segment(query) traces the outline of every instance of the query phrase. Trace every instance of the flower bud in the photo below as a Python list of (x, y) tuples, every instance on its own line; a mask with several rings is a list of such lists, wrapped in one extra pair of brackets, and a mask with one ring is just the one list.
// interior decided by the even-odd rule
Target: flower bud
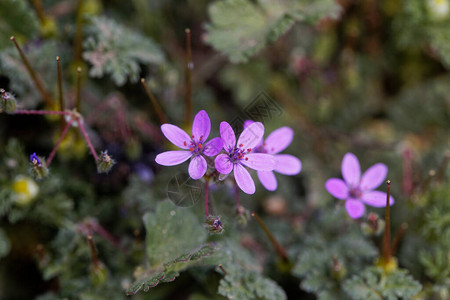
[(97, 172), (100, 173), (108, 173), (115, 164), (115, 160), (114, 160), (108, 155), (107, 151), (102, 151), (98, 158), (96, 162), (97, 166)]
[(338, 281), (342, 281), (345, 277), (347, 273), (347, 270), (345, 266), (337, 257), (333, 256), (332, 259), (331, 275), (334, 279)]
[(242, 225), (243, 226), (247, 225), (251, 215), (249, 211), (242, 206), (238, 206), (236, 210), (236, 216), (238, 224)]
[(91, 281), (94, 286), (100, 286), (104, 285), (107, 279), (108, 271), (106, 267), (103, 263), (99, 262), (97, 266), (93, 265), (92, 265), (90, 269), (89, 276)]
[(36, 153), (34, 153), (30, 155), (30, 162), (31, 166), (30, 169), (30, 173), (35, 179), (39, 180), (44, 178), (48, 176), (49, 171), (43, 158), (36, 155)]
[(364, 220), (361, 225), (361, 228), (364, 234), (369, 236), (373, 235), (377, 236), (381, 234), (384, 230), (385, 226), (385, 224), (384, 220), (380, 219), (378, 215), (374, 213), (370, 213), (368, 216), (367, 220)]
[(15, 97), (10, 93), (7, 93), (4, 89), (0, 89), (0, 97), (1, 99), (0, 110), (4, 112), (9, 114), (13, 114), (16, 111), (17, 105)]
[(213, 216), (209, 216), (206, 221), (205, 224), (207, 228), (210, 233), (219, 234), (223, 233), (224, 229), (222, 222), (220, 221), (220, 217)]

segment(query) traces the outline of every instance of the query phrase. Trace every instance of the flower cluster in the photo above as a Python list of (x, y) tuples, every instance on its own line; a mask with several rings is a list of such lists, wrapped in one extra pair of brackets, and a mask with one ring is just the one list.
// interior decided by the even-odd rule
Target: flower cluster
[(210, 133), (211, 123), (208, 115), (203, 109), (194, 118), (191, 137), (183, 129), (171, 124), (163, 124), (160, 128), (167, 139), (183, 150), (168, 151), (158, 154), (155, 161), (160, 165), (169, 166), (178, 165), (190, 159), (188, 170), (191, 178), (195, 180), (202, 178), (210, 167), (211, 171), (219, 173), (219, 179), (223, 180), (231, 174), (241, 190), (248, 194), (255, 194), (255, 185), (248, 169), (256, 170), (259, 178), (265, 188), (271, 191), (277, 189), (277, 182), (273, 171), (287, 175), (294, 175), (299, 173), (301, 169), (301, 161), (292, 155), (280, 154), (291, 142), (293, 138), (293, 130), (287, 127), (283, 127), (275, 131), (264, 141), (264, 125), (259, 122), (246, 122), (244, 130), (237, 139), (232, 127), (226, 122), (220, 122), (220, 136), (207, 141)]
[[(300, 159), (288, 154), (279, 154), (291, 144), (294, 134), (293, 130), (288, 127), (282, 127), (274, 131), (264, 139), (264, 126), (261, 122), (245, 121), (242, 134), (237, 138), (230, 124), (224, 121), (220, 125), (220, 136), (207, 141), (211, 128), (211, 123), (208, 115), (203, 109), (195, 116), (190, 137), (183, 129), (171, 124), (163, 124), (161, 128), (165, 137), (182, 150), (167, 151), (157, 155), (156, 162), (161, 165), (168, 166), (178, 165), (190, 159), (188, 170), (191, 178), (195, 180), (202, 178), (206, 173), (209, 178), (215, 172), (220, 180), (233, 179), (241, 190), (248, 194), (255, 194), (255, 185), (249, 170), (255, 170), (260, 183), (268, 190), (273, 191), (277, 189), (277, 180), (274, 172), (286, 175), (296, 175), (301, 171), (302, 165)], [(385, 180), (388, 171), (387, 166), (381, 163), (377, 163), (371, 167), (361, 176), (360, 163), (353, 153), (347, 153), (343, 158), (341, 170), (344, 180), (337, 178), (333, 178), (326, 180), (325, 187), (331, 195), (341, 200), (345, 200), (345, 207), (350, 217), (354, 219), (362, 217), (365, 212), (365, 204), (376, 207), (386, 207), (387, 193), (374, 190)], [(390, 206), (395, 202), (391, 195), (389, 200)]]

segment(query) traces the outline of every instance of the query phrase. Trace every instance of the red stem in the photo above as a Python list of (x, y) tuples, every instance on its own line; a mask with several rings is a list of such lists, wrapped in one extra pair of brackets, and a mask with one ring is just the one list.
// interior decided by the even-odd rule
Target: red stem
[(80, 130), (82, 133), (88, 146), (89, 147), (92, 154), (96, 162), (98, 160), (98, 156), (96, 152), (86, 131), (83, 124), (84, 123), (79, 120), (77, 120), (77, 122), (79, 126)]
[(74, 115), (70, 112), (66, 111), (58, 111), (34, 110), (17, 110), (16, 109), (15, 114), (35, 115)]
[(72, 121), (69, 121), (64, 128), (59, 139), (58, 140), (50, 154), (46, 163), (46, 166), (49, 167), (51, 162), (55, 155), (59, 146), (66, 135), (72, 123)]
[(384, 246), (384, 261), (386, 264), (390, 261), (391, 257), (391, 253), (390, 234), (390, 189), (391, 181), (387, 179), (387, 196), (385, 212), (385, 225)]

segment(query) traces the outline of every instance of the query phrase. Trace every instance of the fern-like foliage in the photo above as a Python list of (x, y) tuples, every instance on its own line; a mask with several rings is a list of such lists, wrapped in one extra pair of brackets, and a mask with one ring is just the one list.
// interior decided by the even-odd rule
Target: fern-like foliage
[(322, 215), (312, 233), (308, 235), (304, 246), (301, 251), (292, 273), (302, 279), (301, 286), (304, 290), (314, 293), (322, 300), (344, 299), (345, 295), (342, 290), (341, 285), (343, 280), (353, 274), (357, 274), (363, 266), (372, 260), (377, 254), (377, 250), (374, 246), (362, 233), (358, 225), (346, 218), (345, 211), (341, 208), (334, 210), (325, 210)]
[(390, 273), (386, 273), (382, 268), (374, 267), (368, 267), (362, 271), (360, 275), (355, 275), (351, 278), (345, 281), (343, 286), (348, 295), (355, 300), (385, 300), (409, 299), (418, 294), (421, 289), (421, 284), (413, 279), (406, 270), (395, 270)]
[(83, 58), (89, 62), (92, 66), (89, 72), (90, 76), (100, 78), (108, 74), (117, 86), (121, 86), (128, 80), (133, 83), (138, 81), (141, 69), (139, 64), (161, 64), (165, 59), (162, 50), (151, 39), (124, 27), (113, 20), (103, 17), (97, 17), (92, 19), (92, 23), (87, 30), (88, 36), (83, 45), (84, 47)]
[[(40, 95), (36, 90), (36, 88), (26, 68), (17, 51), (8, 38), (10, 46), (0, 53), (0, 73), (9, 77), (10, 81), (10, 88), (18, 97), (18, 107), (23, 108), (34, 108), (42, 100)], [(47, 91), (50, 91), (56, 82), (57, 72), (55, 61), (55, 57), (61, 53), (57, 43), (51, 40), (44, 41), (37, 41), (30, 44), (22, 44), (23, 50), (30, 64), (40, 79)]]
[[(244, 249), (236, 242), (228, 240), (223, 245), (216, 257), (217, 261), (221, 262), (226, 273), (224, 277), (220, 280), (218, 293), (228, 299), (235, 299), (250, 300), (254, 299), (275, 300), (281, 300), (286, 299), (286, 295), (283, 289), (274, 281), (262, 275), (256, 262), (251, 253)], [(218, 269), (218, 272), (223, 272)]]
[(432, 3), (439, 1), (402, 0), (400, 16), (395, 19), (394, 26), (398, 37), (397, 42), (399, 46), (405, 49), (412, 47), (417, 47), (418, 43), (424, 46), (431, 46), (446, 67), (450, 68), (450, 18), (448, 12), (446, 17), (441, 17), (437, 15)]
[(302, 22), (315, 23), (320, 19), (326, 17), (338, 18), (341, 8), (332, 0), (300, 1), (289, 0), (279, 1), (269, 1), (261, 0), (257, 1), (243, 0), (221, 0), (213, 3), (209, 8), (209, 15), (212, 22), (206, 26), (208, 33), (207, 42), (219, 51), (227, 55), (233, 63), (245, 62), (265, 46), (269, 42), (274, 42), (287, 31), (297, 22)]

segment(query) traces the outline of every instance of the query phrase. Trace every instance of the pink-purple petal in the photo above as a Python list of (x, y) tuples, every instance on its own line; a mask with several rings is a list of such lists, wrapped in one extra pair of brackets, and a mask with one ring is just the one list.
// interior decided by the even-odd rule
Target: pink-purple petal
[(277, 188), (277, 180), (274, 173), (271, 171), (257, 171), (257, 175), (259, 180), (264, 187), (268, 190), (271, 191), (275, 191)]
[(381, 163), (377, 163), (369, 168), (369, 169), (365, 171), (361, 178), (360, 187), (361, 190), (364, 191), (372, 190), (378, 187), (382, 183), (383, 183), (386, 177), (388, 170), (387, 166), (385, 164)]
[(264, 125), (260, 122), (254, 122), (244, 129), (239, 138), (237, 144), (239, 147), (241, 144), (243, 149), (253, 148), (259, 144), (263, 137), (264, 133)]
[(251, 153), (244, 156), (246, 157), (240, 162), (244, 165), (252, 169), (259, 171), (272, 171), (276, 165), (277, 161), (276, 160), (272, 155), (260, 153)]
[(227, 122), (223, 121), (220, 125), (220, 135), (222, 139), (224, 146), (225, 150), (229, 153), (235, 148), (236, 144), (236, 139), (235, 134), (232, 128)]
[(210, 119), (206, 111), (202, 110), (198, 112), (194, 118), (192, 130), (192, 136), (193, 134), (195, 141), (199, 141), (200, 137), (202, 137), (202, 141), (206, 141), (210, 133), (211, 124)]
[(362, 217), (364, 214), (365, 208), (364, 204), (359, 201), (355, 200), (347, 200), (345, 204), (345, 209), (346, 207), (347, 212), (351, 218), (356, 219)]
[(205, 173), (206, 173), (207, 167), (207, 163), (205, 159), (200, 155), (197, 155), (192, 158), (190, 162), (188, 171), (191, 178), (195, 180), (202, 178)]
[(347, 153), (344, 157), (342, 162), (341, 169), (343, 177), (345, 181), (349, 186), (354, 187), (358, 186), (360, 182), (360, 178), (361, 174), (359, 161), (355, 155), (351, 153)]
[(243, 166), (239, 164), (235, 164), (234, 169), (234, 176), (237, 184), (242, 191), (248, 194), (254, 194), (255, 192), (255, 186), (254, 182), (249, 173)]
[(170, 124), (164, 124), (160, 127), (165, 137), (175, 145), (183, 149), (189, 149), (189, 147), (191, 139), (189, 135), (183, 130), (177, 126)]
[(331, 178), (326, 181), (325, 186), (325, 187), (330, 194), (336, 198), (339, 199), (343, 200), (348, 198), (349, 194), (349, 190), (346, 184), (343, 180), (336, 178)]
[(204, 146), (204, 149), (203, 154), (207, 156), (214, 156), (221, 152), (221, 151), (223, 148), (223, 142), (221, 138), (220, 137), (216, 137), (207, 142)]
[(178, 150), (180, 151), (169, 151), (161, 153), (156, 156), (155, 160), (158, 164), (166, 166), (171, 166), (180, 164), (184, 162), (189, 159), (192, 155), (193, 154), (189, 151), (184, 151)]
[(290, 145), (292, 141), (294, 136), (294, 132), (291, 128), (287, 127), (281, 127), (274, 131), (266, 138), (265, 143), (265, 150), (270, 154), (276, 154), (284, 150)]
[(228, 155), (224, 154), (219, 154), (215, 159), (215, 167), (217, 171), (223, 174), (228, 174), (232, 171), (233, 167), (233, 164), (230, 159)]
[(302, 165), (300, 160), (294, 156), (287, 154), (279, 154), (274, 156), (277, 162), (277, 163), (274, 170), (275, 171), (281, 174), (288, 175), (295, 175), (299, 173), (301, 171)]
[(246, 120), (245, 122), (244, 120), (243, 128), (245, 129), (246, 128), (253, 123), (255, 122), (252, 120)]
[[(365, 204), (376, 207), (384, 207), (386, 206), (387, 198), (387, 194), (383, 192), (379, 191), (369, 191), (362, 194), (362, 200)], [(393, 205), (395, 200), (391, 195), (389, 199), (390, 206), (392, 206)]]

